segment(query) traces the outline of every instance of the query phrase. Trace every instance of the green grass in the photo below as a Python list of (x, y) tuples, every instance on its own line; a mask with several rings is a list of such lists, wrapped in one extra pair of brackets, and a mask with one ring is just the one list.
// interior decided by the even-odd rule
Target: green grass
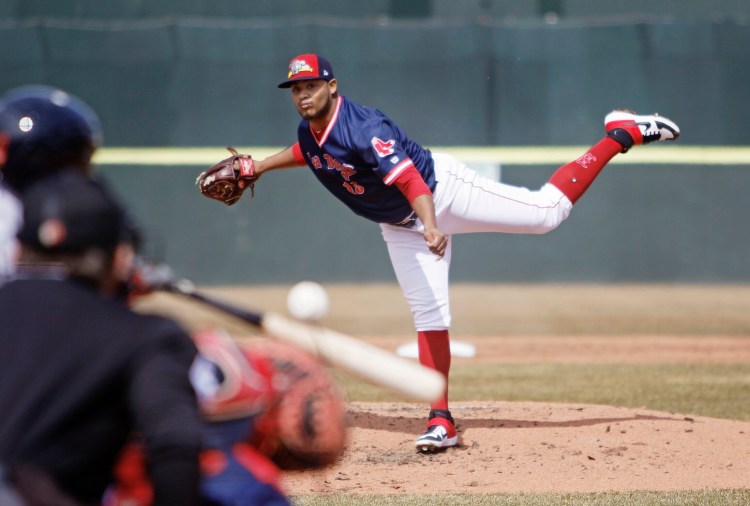
[(551, 506), (703, 506), (707, 505), (736, 506), (747, 506), (750, 502), (750, 488), (741, 490), (718, 490), (684, 491), (664, 493), (645, 492), (573, 494), (444, 494), (431, 496), (406, 494), (396, 495), (309, 495), (292, 497), (293, 506), (382, 506), (386, 505), (403, 506), (427, 505), (434, 506)]
[[(750, 421), (750, 364), (545, 364), (457, 364), (452, 368), (450, 381), (451, 399), (455, 401), (491, 400), (584, 403), (643, 408), (703, 416)], [(389, 392), (352, 378), (347, 378), (342, 384), (349, 401), (404, 401)]]

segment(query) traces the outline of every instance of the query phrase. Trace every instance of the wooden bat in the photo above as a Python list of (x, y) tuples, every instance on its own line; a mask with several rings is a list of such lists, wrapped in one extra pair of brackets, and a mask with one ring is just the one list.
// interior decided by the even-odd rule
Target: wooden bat
[(383, 349), (326, 327), (304, 323), (273, 312), (262, 312), (244, 309), (199, 292), (189, 280), (178, 280), (161, 283), (155, 288), (182, 295), (201, 302), (224, 312), (259, 328), (268, 335), (294, 344), (314, 354), (326, 362), (349, 372), (373, 384), (384, 387), (415, 400), (429, 402), (435, 401), (443, 395), (446, 385), (445, 377), (441, 373), (423, 366), (412, 360), (398, 356)]

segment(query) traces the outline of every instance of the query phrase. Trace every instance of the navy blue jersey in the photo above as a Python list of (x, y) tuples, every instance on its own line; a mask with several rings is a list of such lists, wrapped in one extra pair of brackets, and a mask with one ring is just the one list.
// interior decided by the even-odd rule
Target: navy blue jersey
[(399, 223), (411, 214), (413, 210), (406, 197), (392, 183), (405, 170), (412, 166), (418, 170), (430, 190), (434, 191), (436, 185), (433, 160), (430, 152), (411, 140), (392, 120), (376, 109), (358, 105), (340, 96), (333, 116), (325, 131), (316, 138), (308, 120), (302, 120), (298, 129), (298, 138), (302, 154), (313, 173), (328, 190), (358, 215), (378, 223)]

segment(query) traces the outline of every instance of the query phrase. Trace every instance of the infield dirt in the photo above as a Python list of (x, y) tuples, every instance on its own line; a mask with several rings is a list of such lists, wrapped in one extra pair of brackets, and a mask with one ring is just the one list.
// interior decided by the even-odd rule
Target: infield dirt
[[(450, 406), (459, 428), (460, 446), (435, 455), (417, 455), (412, 442), (423, 429), (428, 406), (415, 403), (349, 403), (350, 430), (347, 450), (337, 465), (322, 471), (286, 474), (284, 484), (289, 494), (320, 493), (563, 492), (650, 490), (694, 490), (706, 488), (746, 488), (750, 487), (750, 423), (676, 413), (598, 405), (521, 402), (497, 401), (455, 402)], [(454, 323), (451, 337), (477, 343), (477, 357), (460, 361), (511, 363), (750, 363), (750, 286), (563, 285), (462, 285), (452, 288)], [(390, 285), (330, 285), (331, 314), (323, 323), (391, 350), (413, 339), (410, 315), (397, 287)], [(218, 326), (237, 336), (247, 335), (248, 328), (208, 309), (161, 295), (144, 300), (141, 307), (174, 316), (191, 328)], [(283, 312), (287, 287), (271, 287), (211, 287), (206, 291), (242, 305)]]

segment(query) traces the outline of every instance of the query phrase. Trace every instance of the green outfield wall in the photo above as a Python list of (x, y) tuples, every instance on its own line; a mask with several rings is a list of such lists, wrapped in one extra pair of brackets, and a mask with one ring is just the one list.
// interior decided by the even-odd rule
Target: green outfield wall
[[(454, 281), (748, 282), (750, 155), (741, 147), (750, 145), (750, 2), (725, 0), (597, 1), (418, 0), (407, 9), (397, 0), (351, 1), (139, 0), (8, 0), (0, 4), (0, 90), (31, 82), (55, 85), (75, 93), (94, 107), (103, 121), (106, 148), (98, 158), (100, 169), (133, 207), (145, 229), (149, 254), (201, 283), (289, 282), (309, 277), (326, 281), (390, 281), (394, 280), (378, 227), (358, 218), (328, 196), (305, 170), (270, 175), (261, 181), (257, 197), (228, 208), (198, 196), (193, 183), (197, 172), (225, 155), (221, 146), (244, 146), (257, 157), (265, 152), (256, 146), (287, 146), (294, 142), (298, 118), (286, 91), (276, 89), (291, 55), (311, 51), (323, 53), (332, 61), (343, 95), (383, 110), (424, 146), (461, 146), (499, 151), (461, 152), (475, 163), (501, 166), (502, 180), (535, 188), (544, 183), (554, 169), (603, 136), (602, 117), (614, 107), (662, 113), (677, 121), (683, 129), (677, 152), (657, 147), (632, 152), (603, 174), (561, 228), (545, 236), (467, 236), (455, 238)], [(193, 148), (213, 145), (205, 153)]]
[[(750, 182), (749, 149), (724, 150), (695, 148), (685, 151), (657, 146), (631, 152), (612, 163), (575, 207), (569, 219), (556, 230), (543, 236), (484, 234), (454, 236), (453, 281), (494, 282), (580, 282), (749, 283), (750, 224), (747, 219), (747, 194)], [(135, 166), (113, 163), (128, 152), (102, 153), (100, 171), (132, 206), (144, 228), (148, 255), (154, 260), (167, 262), (180, 274), (201, 283), (290, 283), (307, 278), (328, 282), (395, 282), (379, 227), (356, 216), (327, 194), (307, 169), (284, 171), (264, 176), (253, 199), (245, 197), (232, 208), (199, 196), (193, 182), (203, 160), (222, 153), (219, 147), (202, 152), (183, 154), (183, 164), (174, 162), (179, 153), (146, 152)], [(555, 168), (584, 148), (500, 150), (445, 149), (481, 165), (506, 159), (512, 163), (499, 166), (502, 181), (534, 189), (544, 184)], [(685, 163), (684, 158), (700, 161), (714, 158), (717, 164)]]
[(286, 19), (290, 18), (333, 17), (379, 21), (390, 18), (437, 19), (445, 18), (470, 20), (480, 18), (498, 19), (508, 21), (532, 19), (543, 17), (549, 19), (598, 20), (604, 17), (668, 17), (674, 19), (704, 19), (720, 17), (750, 17), (750, 5), (744, 0), (602, 0), (370, 0), (366, 1), (336, 0), (87, 0), (4, 0), (0, 5), (0, 17), (4, 16), (24, 19), (44, 17), (61, 17), (79, 19), (137, 19), (180, 15), (200, 17), (253, 17)]
[(44, 18), (7, 18), (0, 26), (0, 89), (31, 82), (42, 82), (66, 88), (91, 104), (101, 114), (108, 146), (283, 145), (293, 142), (297, 118), (286, 91), (277, 89), (291, 55), (309, 51), (323, 52), (333, 63), (342, 93), (357, 101), (382, 109), (421, 143), (436, 145), (557, 145), (589, 143), (601, 134), (603, 116), (614, 107), (669, 113), (684, 127), (683, 144), (745, 145), (750, 137), (745, 123), (750, 115), (750, 25), (740, 19), (666, 20), (618, 19), (585, 23), (564, 20), (552, 25), (533, 19), (524, 21), (440, 19), (372, 21), (368, 19), (316, 18), (312, 19), (159, 17), (133, 20)]

